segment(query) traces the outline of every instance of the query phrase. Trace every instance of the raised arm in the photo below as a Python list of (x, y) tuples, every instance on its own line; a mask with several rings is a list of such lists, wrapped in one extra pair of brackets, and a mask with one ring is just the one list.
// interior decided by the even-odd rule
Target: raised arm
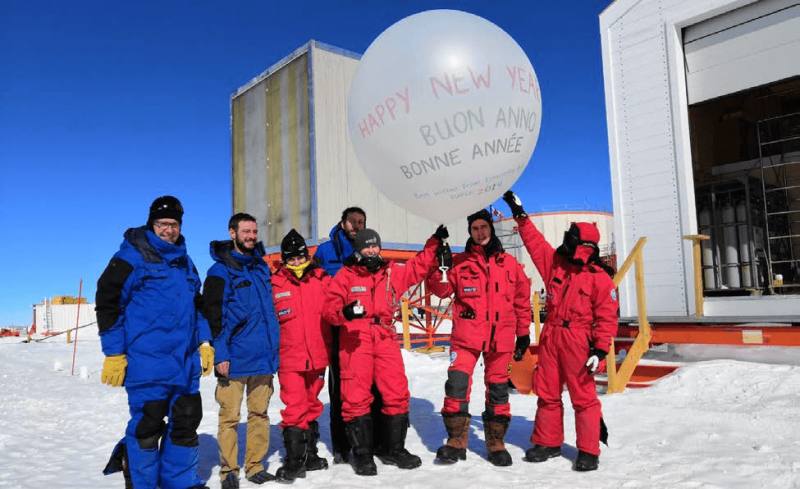
[(549, 282), (551, 269), (555, 250), (533, 224), (523, 209), (520, 199), (513, 192), (509, 191), (504, 194), (503, 199), (508, 205), (518, 226), (518, 231), (522, 239), (523, 243), (540, 275), (547, 284)]
[(445, 226), (439, 226), (436, 231), (426, 242), (423, 250), (406, 263), (404, 267), (397, 267), (397, 271), (402, 270), (398, 278), (393, 279), (393, 285), (397, 293), (401, 294), (433, 273), (435, 270), (438, 271), (439, 262), (437, 258), (437, 251), (439, 247), (449, 235)]

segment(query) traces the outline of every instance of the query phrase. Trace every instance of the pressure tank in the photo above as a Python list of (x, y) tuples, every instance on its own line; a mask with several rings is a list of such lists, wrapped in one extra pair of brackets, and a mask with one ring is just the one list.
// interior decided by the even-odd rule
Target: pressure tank
[(741, 266), (741, 273), (742, 287), (749, 288), (753, 287), (751, 272), (751, 259), (750, 254), (751, 246), (750, 237), (748, 231), (748, 221), (747, 208), (744, 202), (742, 201), (736, 205), (736, 216), (739, 246), (739, 259)]
[(723, 247), (722, 260), (723, 284), (730, 288), (740, 288), (739, 269), (739, 249), (736, 222), (736, 216), (735, 209), (730, 202), (726, 202), (723, 206), (721, 210), (723, 231)]
[[(714, 257), (711, 239), (701, 241), (701, 261), (703, 268), (703, 273), (705, 289), (713, 289), (717, 288), (714, 276)], [(698, 215), (698, 224), (699, 234), (708, 236), (713, 239), (711, 225), (711, 213), (708, 208), (704, 206), (700, 211)]]

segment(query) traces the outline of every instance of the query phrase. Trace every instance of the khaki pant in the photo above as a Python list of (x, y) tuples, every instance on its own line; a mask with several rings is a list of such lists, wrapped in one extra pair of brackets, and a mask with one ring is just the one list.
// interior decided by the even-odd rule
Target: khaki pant
[(264, 469), (262, 462), (269, 448), (270, 421), (267, 413), (270, 399), (273, 393), (273, 375), (260, 375), (236, 378), (219, 378), (215, 395), (217, 401), (220, 406), (218, 439), (221, 461), (220, 476), (223, 481), (229, 472), (239, 473), (238, 457), (238, 427), (243, 396), (246, 386), (248, 416), (247, 421), (247, 435), (245, 457), (245, 473), (247, 477)]

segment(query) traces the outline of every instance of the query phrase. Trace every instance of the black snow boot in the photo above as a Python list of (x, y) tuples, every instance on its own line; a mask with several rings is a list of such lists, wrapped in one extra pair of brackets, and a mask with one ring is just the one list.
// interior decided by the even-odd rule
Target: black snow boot
[(297, 478), (304, 478), (306, 474), (305, 459), (306, 461), (306, 449), (308, 434), (308, 430), (304, 430), (295, 426), (288, 426), (283, 431), (283, 437), (286, 450), (286, 455), (284, 461), (284, 465), (277, 470), (276, 477), (279, 481), (289, 482), (293, 481)]
[(353, 462), (355, 473), (362, 476), (372, 476), (377, 475), (377, 468), (373, 458), (373, 429), (371, 416), (368, 414), (353, 419), (345, 424), (349, 443), (352, 447), (353, 457)]
[(326, 459), (318, 456), (318, 452), (317, 443), (320, 437), (319, 432), (319, 425), (317, 421), (312, 421), (308, 423), (308, 427), (307, 454), (305, 464), (305, 468), (309, 471), (324, 470), (328, 468), (328, 463)]
[(436, 458), (445, 463), (454, 463), (460, 460), (466, 460), (466, 451), (468, 440), (471, 416), (467, 413), (457, 412), (459, 413), (443, 413), (442, 417), (448, 436), (447, 443), (437, 450)]
[(269, 473), (265, 470), (261, 470), (246, 477), (248, 481), (258, 485), (275, 480), (276, 480), (276, 476)]
[(407, 412), (402, 414), (393, 416), (383, 415), (382, 426), (383, 424), (383, 436), (384, 450), (378, 456), (382, 463), (389, 465), (394, 465), (402, 469), (413, 469), (421, 466), (421, 458), (410, 453), (405, 448), (405, 442), (409, 425), (409, 416)]
[(221, 482), (221, 489), (239, 489), (240, 485), (239, 484), (239, 480), (237, 472), (229, 472), (225, 478)]
[(586, 471), (592, 471), (598, 469), (599, 462), (599, 458), (597, 455), (593, 455), (583, 451), (579, 451), (574, 470), (583, 472)]
[(560, 457), (561, 455), (561, 447), (548, 447), (540, 445), (535, 445), (526, 451), (525, 458), (526, 461), (536, 463), (543, 462), (551, 458)]
[(510, 423), (510, 416), (492, 415), (483, 412), (484, 429), (486, 438), (485, 440), (487, 451), (487, 460), (496, 466), (508, 466), (512, 465), (513, 461), (504, 444), (504, 438)]
[(130, 473), (127, 454), (126, 444), (121, 441), (116, 445), (106, 466), (103, 471), (104, 475), (107, 475), (121, 471), (123, 474), (125, 485), (125, 489), (133, 489), (133, 485)]

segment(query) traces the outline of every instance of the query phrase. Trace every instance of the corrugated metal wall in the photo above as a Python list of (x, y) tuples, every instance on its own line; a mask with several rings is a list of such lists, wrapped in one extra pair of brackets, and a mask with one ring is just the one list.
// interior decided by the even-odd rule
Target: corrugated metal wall
[[(617, 152), (611, 163), (614, 210), (617, 219), (617, 248), (620, 261), (624, 259), (640, 237), (648, 237), (645, 260), (648, 307), (661, 314), (682, 316), (687, 314), (681, 219), (675, 168), (677, 162), (672, 135), (672, 118), (669, 69), (666, 53), (667, 49), (663, 26), (671, 4), (680, 2), (653, 2), (643, 1), (631, 6), (620, 20), (603, 32), (611, 49), (610, 70), (611, 88), (614, 104), (607, 107), (618, 129), (613, 135)], [(621, 287), (621, 315), (636, 315), (633, 280), (626, 280)]]
[[(648, 241), (644, 249), (644, 267), (648, 315), (682, 317), (694, 315), (692, 244), (682, 236), (697, 233), (697, 216), (695, 204), (691, 148), (688, 123), (687, 62), (684, 51), (682, 30), (756, 2), (749, 0), (716, 0), (712, 2), (699, 2), (692, 0), (663, 0), (659, 1), (617, 0), (600, 15), (609, 144), (617, 252), (619, 262), (625, 259), (639, 238), (646, 237)], [(620, 288), (620, 304), (622, 317), (635, 317), (637, 313), (634, 280), (624, 280)]]
[(233, 96), (231, 102), (233, 212), (249, 212), (257, 218), (260, 237), (268, 248), (279, 246), (283, 236), (293, 227), (305, 237), (312, 236), (312, 201), (308, 90), (309, 66), (308, 53), (303, 53), (282, 65), (276, 70)]
[[(347, 119), (347, 103), (350, 85), (358, 64), (358, 55), (311, 41), (239, 89), (231, 98), (232, 177), (234, 212), (243, 210), (257, 217), (260, 236), (270, 251), (276, 251), (283, 236), (293, 227), (306, 237), (309, 245), (326, 241), (330, 230), (339, 220), (343, 209), (350, 206), (361, 206), (367, 213), (367, 225), (379, 231), (385, 247), (396, 249), (419, 249), (439, 224), (410, 214), (387, 199), (371, 183), (357, 160), (349, 137)], [(466, 219), (450, 224), (451, 242), (460, 248), (467, 240)]]

